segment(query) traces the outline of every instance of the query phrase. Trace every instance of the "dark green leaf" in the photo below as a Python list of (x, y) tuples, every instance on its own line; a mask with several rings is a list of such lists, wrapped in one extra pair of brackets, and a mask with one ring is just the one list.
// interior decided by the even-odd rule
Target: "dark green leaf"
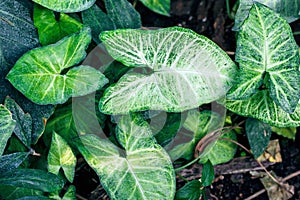
[(167, 16), (170, 16), (170, 12), (171, 2), (170, 0), (140, 0), (142, 3), (150, 9), (157, 13)]
[(42, 191), (25, 188), (19, 187), (10, 186), (0, 185), (0, 197), (1, 197), (6, 200), (16, 200), (16, 199), (28, 196), (43, 196), (43, 192)]
[(158, 145), (153, 137), (147, 122), (140, 117), (136, 116), (131, 119), (130, 116), (123, 116), (118, 123), (117, 136), (118, 140), (125, 150), (120, 149), (108, 140), (100, 139), (92, 135), (82, 136), (79, 142), (79, 149), (88, 163), (97, 173), (103, 186), (112, 199), (173, 199), (175, 191), (175, 176), (172, 164), (168, 155), (161, 146)]
[(16, 135), (23, 144), (24, 144), (29, 150), (32, 143), (32, 119), (29, 113), (24, 113), (24, 112), (20, 106), (12, 99), (10, 98), (6, 98), (5, 102), (5, 106), (9, 109), (12, 114), (13, 119), (16, 121), (16, 126), (14, 130), (15, 135)]
[(245, 128), (250, 147), (254, 156), (254, 158), (258, 158), (265, 150), (269, 143), (271, 135), (271, 129), (270, 125), (264, 123), (258, 120), (250, 118), (249, 117), (246, 121)]
[(134, 8), (127, 0), (104, 0), (106, 9), (107, 10), (107, 14), (114, 23), (118, 29), (127, 28), (141, 28), (141, 19), (140, 15)]
[(39, 4), (45, 7), (58, 12), (70, 13), (73, 12), (79, 12), (87, 9), (92, 6), (95, 2), (97, 0), (51, 0), (53, 1), (45, 0), (33, 0), (34, 2)]
[(31, 100), (39, 104), (56, 104), (66, 102), (70, 97), (86, 95), (104, 86), (108, 81), (102, 73), (95, 69), (88, 66), (81, 65), (70, 69), (65, 75), (63, 71), (79, 63), (86, 55), (85, 49), (87, 48), (89, 43), (91, 42), (90, 29), (85, 28), (80, 32), (72, 35), (61, 40), (55, 44), (32, 50), (27, 53), (19, 59), (7, 76), (7, 79), (20, 91)]
[(22, 197), (15, 200), (53, 200), (49, 198), (48, 197), (40, 196), (39, 196), (25, 196), (27, 197)]
[(15, 127), (16, 123), (13, 119), (12, 116), (11, 112), (4, 106), (0, 104), (0, 158), (3, 153), (6, 146), (8, 140), (11, 136)]
[(1, 157), (0, 158), (0, 174), (1, 174), (8, 171), (13, 170), (19, 167), (26, 158), (28, 157), (29, 153), (27, 152), (18, 152), (16, 153), (4, 155)]
[(186, 184), (176, 192), (175, 200), (197, 200), (201, 199), (202, 194), (202, 190), (201, 188), (202, 186), (200, 181), (198, 180), (192, 180)]
[(52, 192), (60, 190), (64, 185), (64, 181), (59, 177), (51, 173), (36, 169), (17, 169), (10, 172), (5, 173), (0, 175), (0, 185), (3, 185), (16, 187), (20, 187), (43, 191), (44, 192)]
[(72, 150), (64, 139), (60, 136), (57, 133), (53, 132), (51, 145), (48, 156), (48, 171), (52, 173), (58, 175), (61, 168), (63, 170), (66, 177), (69, 182), (73, 182), (74, 176), (75, 174), (76, 158)]
[(239, 100), (249, 98), (262, 87), (270, 91), (271, 98), (285, 111), (289, 113), (294, 112), (300, 97), (300, 71), (298, 70), (300, 57), (299, 56), (298, 47), (293, 36), (292, 31), (288, 23), (271, 10), (263, 5), (255, 3), (251, 8), (248, 19), (245, 22), (239, 32), (237, 44), (236, 56), (236, 60), (240, 65), (240, 72), (237, 80), (237, 84), (232, 88), (226, 98)]
[(55, 17), (54, 12), (36, 4), (35, 3), (34, 10), (34, 24), (37, 28), (38, 29), (39, 39), (40, 43), (44, 46), (50, 44), (56, 43), (57, 42), (64, 37), (70, 35), (79, 31), (83, 28), (83, 25), (71, 17), (66, 14), (62, 13), (57, 14), (59, 15), (58, 20)]
[(83, 23), (91, 28), (92, 32), (92, 36), (93, 40), (98, 44), (99, 42), (100, 44), (99, 35), (102, 31), (111, 30), (115, 29), (116, 28), (114, 24), (110, 18), (95, 4), (90, 8), (86, 10), (81, 13)]
[(52, 199), (59, 200), (76, 200), (76, 190), (75, 186), (71, 185), (72, 186), (69, 186), (67, 191), (66, 192), (62, 198), (59, 191), (54, 193), (52, 193), (48, 196)]
[(209, 186), (211, 185), (213, 181), (215, 176), (214, 173), (214, 168), (211, 162), (209, 160), (203, 164), (201, 180), (201, 185), (205, 187)]

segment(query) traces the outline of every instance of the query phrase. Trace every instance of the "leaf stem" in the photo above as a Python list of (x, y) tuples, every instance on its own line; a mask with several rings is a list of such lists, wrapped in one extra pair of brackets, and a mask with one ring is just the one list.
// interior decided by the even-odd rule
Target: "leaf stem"
[(175, 171), (176, 172), (180, 171), (193, 164), (197, 162), (200, 158), (200, 156), (190, 162), (178, 168), (174, 169)]
[(293, 35), (300, 35), (300, 31), (296, 31), (298, 32), (293, 32)]

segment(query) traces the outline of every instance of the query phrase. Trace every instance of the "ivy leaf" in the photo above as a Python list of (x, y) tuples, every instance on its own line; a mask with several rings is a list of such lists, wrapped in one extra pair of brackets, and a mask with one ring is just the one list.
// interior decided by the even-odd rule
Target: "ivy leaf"
[(90, 29), (86, 28), (80, 32), (72, 35), (61, 40), (55, 44), (35, 49), (30, 51), (20, 58), (15, 65), (12, 70), (8, 73), (7, 78), (14, 86), (28, 98), (34, 102), (40, 104), (57, 104), (66, 102), (71, 97), (86, 95), (104, 86), (108, 81), (102, 73), (91, 67), (83, 65), (70, 69), (65, 75), (63, 71), (79, 63), (86, 55), (85, 50), (90, 42), (91, 42)]
[(64, 184), (64, 181), (59, 177), (51, 173), (36, 169), (17, 169), (3, 174), (1, 174), (0, 179), (0, 185), (28, 188), (30, 189), (39, 190), (45, 192), (52, 192), (57, 191), (63, 188)]
[(248, 18), (245, 22), (239, 32), (237, 46), (236, 60), (240, 65), (240, 73), (238, 77), (237, 84), (232, 88), (227, 97), (230, 99), (245, 99), (257, 92), (260, 86), (270, 90), (270, 95), (273, 100), (287, 112), (292, 113), (295, 109), (298, 103), (300, 96), (300, 71), (298, 70), (299, 60), (298, 46), (295, 41), (290, 27), (288, 23), (268, 8), (260, 4), (254, 3), (251, 9)]
[(26, 158), (28, 157), (29, 153), (30, 152), (18, 152), (16, 153), (4, 155), (1, 157), (0, 158), (0, 172), (1, 174), (8, 171), (13, 170), (19, 167)]
[(76, 158), (72, 150), (64, 139), (60, 136), (57, 133), (53, 132), (51, 145), (48, 156), (48, 168), (49, 172), (50, 172), (57, 175), (59, 174), (59, 170), (62, 168), (68, 181), (73, 182), (75, 171), (76, 162)]
[[(104, 96), (100, 101), (99, 106), (101, 111), (107, 114), (121, 114), (138, 111), (149, 110), (163, 110), (169, 112), (180, 112), (188, 109), (195, 108), (202, 104), (211, 102), (223, 96), (229, 89), (232, 85), (232, 78), (234, 77), (236, 68), (234, 63), (230, 59), (218, 46), (203, 36), (201, 36), (190, 30), (178, 27), (174, 27), (157, 30), (120, 30), (103, 32), (100, 36), (112, 57), (127, 66), (131, 67), (135, 67), (137, 72), (134, 71), (123, 76), (117, 83), (106, 90)], [(138, 73), (138, 71), (150, 71), (148, 74)]]
[(267, 91), (263, 90), (258, 92), (248, 99), (242, 100), (226, 100), (226, 108), (233, 112), (234, 112), (240, 115), (248, 117), (255, 118), (264, 122), (270, 125), (280, 127), (296, 127), (300, 125), (300, 104), (298, 104), (294, 113), (290, 114), (286, 112), (274, 102)]
[(116, 28), (115, 25), (111, 19), (95, 4), (92, 7), (86, 10), (81, 13), (83, 23), (91, 28), (92, 32), (92, 36), (93, 40), (98, 44), (99, 42), (100, 44), (99, 35), (102, 31), (110, 30), (114, 30)]
[(269, 125), (262, 122), (258, 120), (250, 118), (249, 117), (246, 121), (245, 128), (250, 147), (254, 156), (254, 158), (258, 158), (265, 150), (269, 143), (271, 135), (271, 128)]
[(55, 43), (64, 37), (70, 35), (79, 31), (83, 28), (83, 25), (71, 17), (66, 14), (62, 13), (59, 13), (58, 19), (56, 19), (54, 12), (36, 4), (35, 3), (34, 9), (34, 13), (33, 17), (34, 19), (34, 24), (37, 28), (38, 29), (39, 39), (40, 43), (44, 46), (46, 45)]
[(29, 113), (27, 113), (25, 114), (23, 110), (21, 108), (14, 100), (10, 98), (6, 98), (5, 102), (5, 106), (9, 109), (12, 114), (13, 119), (16, 121), (16, 126), (14, 130), (15, 135), (19, 138), (22, 143), (23, 143), (29, 150), (32, 143), (32, 119)]
[(140, 15), (134, 8), (127, 0), (104, 0), (107, 13), (108, 17), (112, 20), (118, 29), (131, 28), (141, 28), (142, 24)]
[(69, 13), (78, 12), (85, 10), (92, 6), (95, 2), (97, 0), (57, 0), (53, 1), (45, 0), (33, 0), (34, 2), (39, 4), (49, 9), (59, 12)]
[(143, 4), (153, 11), (160, 14), (167, 16), (170, 16), (170, 10), (171, 4), (170, 0), (140, 0)]
[(0, 158), (3, 153), (6, 146), (8, 140), (11, 136), (15, 127), (16, 123), (12, 118), (12, 114), (11, 113), (6, 107), (0, 104)]
[(245, 21), (249, 14), (249, 12), (253, 4), (256, 2), (263, 4), (279, 14), (286, 20), (290, 23), (300, 18), (299, 12), (300, 10), (300, 2), (298, 1), (282, 0), (254, 0), (256, 1), (250, 0), (240, 0), (240, 4), (236, 14), (235, 17), (235, 24), (233, 28), (234, 31), (239, 31), (239, 30), (243, 23)]
[(89, 164), (97, 173), (100, 178), (101, 183), (112, 199), (173, 199), (175, 191), (175, 176), (172, 164), (168, 155), (161, 146), (158, 145), (152, 135), (148, 123), (141, 118), (136, 116), (132, 120), (129, 116), (125, 116), (120, 119), (116, 133), (120, 144), (124, 147), (125, 151), (120, 149), (114, 145), (108, 140), (100, 139), (93, 135), (82, 136), (80, 141), (83, 145), (79, 145), (79, 149), (85, 159)]
[(201, 182), (198, 180), (193, 180), (187, 183), (181, 188), (176, 192), (175, 200), (197, 200), (201, 199), (202, 193), (203, 193), (201, 188), (202, 186)]

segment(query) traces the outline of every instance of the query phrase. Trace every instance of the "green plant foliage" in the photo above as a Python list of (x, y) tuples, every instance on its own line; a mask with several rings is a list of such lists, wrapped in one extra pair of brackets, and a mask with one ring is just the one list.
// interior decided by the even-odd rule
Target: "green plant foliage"
[(16, 122), (12, 119), (12, 115), (10, 111), (4, 106), (0, 104), (0, 158), (3, 153), (6, 146), (8, 140), (11, 136), (16, 125)]
[(53, 132), (51, 145), (48, 156), (48, 168), (49, 172), (50, 172), (57, 175), (59, 174), (59, 170), (62, 169), (68, 181), (73, 182), (75, 171), (76, 162), (76, 158), (72, 150), (64, 139), (60, 136), (57, 133)]
[(36, 195), (42, 198), (43, 198), (43, 192), (38, 190), (36, 190), (20, 187), (8, 186), (4, 185), (0, 185), (0, 192), (1, 190), (0, 197), (1, 197), (6, 200), (15, 200), (23, 197), (30, 196), (34, 196)]
[(295, 139), (297, 132), (297, 128), (295, 127), (287, 127), (283, 128), (275, 127), (271, 127), (272, 132), (275, 132), (277, 134), (287, 138), (295, 140)]
[(192, 180), (187, 183), (181, 188), (176, 192), (175, 200), (197, 200), (201, 199), (203, 191), (203, 189), (201, 189), (202, 185), (200, 181), (201, 180)]
[(72, 186), (69, 186), (66, 192), (62, 198), (60, 197), (58, 193), (60, 192), (56, 192), (55, 194), (53, 193), (51, 193), (49, 197), (51, 197), (51, 199), (60, 200), (76, 200), (76, 190), (75, 186), (71, 185)]
[(34, 9), (34, 13), (33, 17), (34, 19), (34, 24), (35, 26), (38, 30), (39, 39), (40, 43), (44, 46), (50, 44), (56, 43), (57, 42), (64, 37), (70, 35), (79, 31), (83, 28), (83, 25), (76, 20), (66, 14), (62, 13), (59, 13), (58, 19), (56, 19), (54, 12), (36, 4), (35, 4)]
[(115, 25), (111, 19), (95, 4), (92, 7), (86, 10), (81, 13), (82, 17), (83, 24), (88, 26), (91, 28), (92, 32), (92, 36), (93, 40), (98, 44), (99, 42), (100, 44), (99, 35), (102, 31), (110, 30), (114, 30), (116, 28)]
[(269, 143), (270, 139), (272, 133), (271, 128), (269, 125), (262, 122), (258, 120), (250, 118), (249, 117), (246, 121), (245, 128), (247, 136), (250, 146), (252, 152), (254, 156), (254, 158), (258, 158), (265, 150)]
[(264, 90), (258, 92), (248, 99), (242, 100), (226, 100), (226, 108), (233, 112), (243, 116), (255, 118), (269, 124), (270, 125), (280, 127), (288, 127), (290, 126), (295, 127), (300, 125), (300, 105), (299, 103), (294, 113), (292, 114), (287, 113), (272, 100), (270, 96), (268, 91)]
[(5, 102), (5, 106), (9, 109), (12, 114), (13, 119), (16, 121), (16, 126), (14, 130), (14, 133), (25, 146), (26, 146), (29, 150), (32, 143), (32, 119), (29, 113), (24, 113), (24, 112), (20, 106), (12, 99), (10, 98), (6, 98)]
[(237, 83), (231, 90), (227, 96), (230, 99), (246, 99), (250, 97), (262, 87), (265, 89), (270, 91), (271, 98), (285, 111), (289, 113), (294, 112), (300, 97), (300, 84), (299, 59), (298, 46), (295, 41), (290, 27), (288, 23), (277, 15), (270, 9), (260, 4), (254, 4), (250, 11), (249, 17), (245, 22), (239, 32), (238, 36), (236, 56), (236, 60), (240, 65), (239, 75), (237, 79)]
[(250, 0), (240, 0), (240, 4), (236, 14), (235, 17), (235, 24), (233, 28), (234, 31), (238, 31), (248, 16), (251, 8), (255, 1), (256, 2), (257, 2), (265, 5), (281, 15), (285, 20), (290, 23), (300, 18), (300, 2), (296, 0), (297, 1), (287, 0), (254, 0), (256, 1)]
[(104, 76), (104, 75), (97, 70), (88, 66), (84, 66), (82, 65), (71, 69), (64, 75), (63, 71), (79, 63), (86, 55), (85, 49), (91, 41), (90, 30), (86, 28), (81, 31), (63, 39), (53, 45), (35, 49), (30, 51), (20, 58), (7, 76), (7, 79), (21, 92), (32, 101), (39, 104), (57, 104), (66, 102), (70, 97), (86, 95), (104, 86), (108, 81)]
[(1, 187), (3, 185), (17, 187), (29, 188), (30, 189), (39, 190), (45, 192), (54, 192), (60, 190), (64, 185), (64, 181), (59, 177), (51, 173), (36, 169), (16, 169), (0, 175), (0, 183)]
[(201, 180), (201, 185), (205, 187), (210, 186), (212, 183), (215, 177), (214, 172), (214, 168), (211, 162), (208, 160), (207, 162), (203, 164)]
[(109, 87), (105, 92), (104, 96), (100, 101), (99, 107), (101, 111), (107, 114), (122, 114), (136, 111), (147, 110), (164, 110), (168, 112), (180, 112), (188, 109), (195, 108), (204, 103), (208, 103), (221, 97), (225, 94), (232, 85), (232, 78), (234, 77), (236, 68), (234, 63), (230, 59), (223, 51), (212, 42), (203, 36), (201, 36), (190, 30), (178, 27), (174, 27), (157, 30), (120, 30), (103, 32), (100, 37), (104, 43), (112, 57), (127, 66), (142, 70), (146, 68), (151, 71), (149, 74), (138, 73), (136, 72), (128, 73), (121, 78), (116, 85)]
[(22, 163), (28, 156), (29, 154), (29, 152), (18, 152), (16, 153), (4, 155), (1, 157), (0, 158), (0, 172), (1, 174), (10, 170), (13, 170), (19, 167)]
[[(210, 111), (204, 111), (200, 112), (196, 110), (189, 111), (186, 119), (184, 122), (183, 127), (188, 130), (192, 132), (193, 134), (189, 132), (185, 132), (184, 130), (180, 130), (176, 138), (172, 142), (178, 145), (171, 147), (165, 147), (171, 150), (167, 150), (172, 160), (176, 160), (180, 158), (183, 158), (187, 160), (191, 160), (194, 155), (195, 148), (200, 139), (204, 137), (208, 133), (214, 130), (219, 128), (223, 125), (222, 120), (218, 114)], [(181, 142), (186, 141), (188, 142)]]
[[(148, 123), (138, 116), (134, 116), (132, 120), (130, 116), (125, 116), (120, 119), (116, 133), (118, 140), (125, 150), (120, 149), (110, 142), (108, 140), (100, 139), (93, 135), (87, 135), (81, 137), (79, 149), (82, 154), (91, 167), (96, 171), (104, 188), (112, 199), (173, 199), (175, 191), (175, 177), (174, 170), (168, 155), (161, 146), (158, 145), (152, 135)], [(122, 152), (123, 156), (119, 154)]]
[(171, 2), (170, 0), (140, 0), (143, 4), (153, 11), (160, 14), (167, 16), (170, 16), (170, 12)]
[(16, 200), (52, 200), (50, 198), (42, 196), (38, 195), (40, 196), (28, 196), (19, 198)]
[(75, 12), (79, 12), (87, 9), (92, 6), (95, 2), (97, 0), (51, 0), (53, 1), (45, 0), (33, 0), (34, 2), (39, 4), (49, 9), (59, 12), (70, 13)]
[(125, 28), (141, 28), (142, 24), (141, 23), (141, 19), (140, 15), (134, 8), (127, 0), (104, 0), (107, 13), (108, 17), (113, 21), (116, 27), (116, 28), (120, 29)]

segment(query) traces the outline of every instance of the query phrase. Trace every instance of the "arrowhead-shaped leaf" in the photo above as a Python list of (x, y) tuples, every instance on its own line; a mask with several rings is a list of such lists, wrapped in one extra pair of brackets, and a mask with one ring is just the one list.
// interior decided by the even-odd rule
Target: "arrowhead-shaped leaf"
[(64, 180), (59, 177), (51, 173), (36, 169), (17, 169), (10, 172), (5, 173), (0, 175), (0, 185), (12, 186), (17, 187), (21, 187), (25, 188), (34, 189), (46, 192), (52, 192), (60, 190), (64, 185)]
[(77, 21), (66, 14), (62, 13), (59, 13), (59, 17), (58, 21), (55, 17), (54, 12), (36, 4), (35, 3), (34, 10), (34, 25), (37, 27), (39, 35), (39, 39), (40, 43), (44, 46), (46, 45), (55, 43), (64, 37), (77, 32), (81, 30), (83, 26), (82, 24)]
[(3, 153), (6, 146), (8, 140), (11, 136), (15, 127), (16, 123), (12, 118), (12, 114), (11, 113), (6, 107), (0, 104), (0, 158)]
[(300, 104), (298, 104), (294, 113), (290, 114), (286, 112), (274, 102), (267, 91), (263, 90), (258, 92), (249, 99), (241, 100), (227, 100), (226, 104), (226, 108), (233, 112), (234, 112), (240, 115), (255, 118), (260, 120), (271, 125), (281, 127), (295, 127), (300, 125)]
[[(101, 100), (99, 106), (101, 111), (108, 114), (118, 114), (144, 110), (164, 110), (170, 112), (180, 112), (188, 109), (195, 108), (202, 104), (210, 102), (220, 98), (228, 91), (232, 84), (236, 69), (235, 65), (227, 55), (215, 44), (203, 36), (201, 36), (190, 30), (178, 27), (157, 30), (120, 30), (103, 32), (100, 38), (104, 43), (112, 57), (117, 60), (130, 67), (136, 67), (136, 72), (128, 73), (121, 78), (117, 84), (112, 86), (107, 89), (104, 96)], [(143, 71), (151, 71), (148, 73), (137, 73)]]
[(28, 98), (34, 102), (40, 104), (56, 104), (66, 102), (70, 97), (86, 95), (104, 86), (108, 81), (102, 73), (95, 69), (88, 66), (80, 66), (71, 68), (65, 75), (63, 71), (79, 63), (86, 55), (85, 50), (90, 42), (91, 42), (90, 29), (85, 28), (80, 32), (72, 35), (61, 40), (55, 44), (35, 49), (30, 51), (20, 58), (7, 76), (7, 79), (21, 92)]
[[(130, 116), (125, 116), (119, 121), (117, 131), (117, 136), (120, 143), (124, 147), (125, 151), (120, 149), (107, 140), (100, 139), (93, 135), (88, 135), (81, 137), (79, 149), (91, 167), (96, 171), (100, 178), (102, 184), (112, 199), (173, 199), (175, 191), (175, 176), (172, 164), (168, 155), (161, 146), (158, 145), (153, 137), (147, 122), (138, 117), (130, 118)], [(125, 155), (120, 155), (120, 152)]]
[(51, 145), (48, 156), (48, 168), (49, 172), (50, 172), (57, 175), (59, 174), (59, 170), (62, 168), (64, 172), (67, 179), (71, 182), (73, 182), (75, 171), (76, 162), (76, 158), (71, 148), (63, 138), (56, 133), (54, 131), (52, 134), (52, 140)]
[(69, 13), (74, 12), (79, 12), (87, 9), (92, 6), (95, 2), (97, 0), (51, 0), (53, 1), (45, 0), (33, 0), (34, 2), (39, 4), (49, 9), (59, 12)]
[(143, 4), (153, 11), (155, 12), (166, 16), (170, 16), (171, 2), (170, 0), (140, 0)]
[(262, 87), (270, 90), (270, 95), (273, 100), (287, 112), (292, 113), (295, 109), (298, 103), (300, 96), (300, 73), (298, 69), (299, 65), (299, 59), (298, 46), (295, 41), (290, 27), (288, 23), (271, 10), (263, 5), (255, 3), (252, 7), (248, 18), (243, 25), (239, 32), (237, 44), (236, 60), (240, 65), (240, 73), (238, 77), (237, 84), (232, 88), (227, 97), (230, 99), (244, 99), (248, 98), (256, 92)]

